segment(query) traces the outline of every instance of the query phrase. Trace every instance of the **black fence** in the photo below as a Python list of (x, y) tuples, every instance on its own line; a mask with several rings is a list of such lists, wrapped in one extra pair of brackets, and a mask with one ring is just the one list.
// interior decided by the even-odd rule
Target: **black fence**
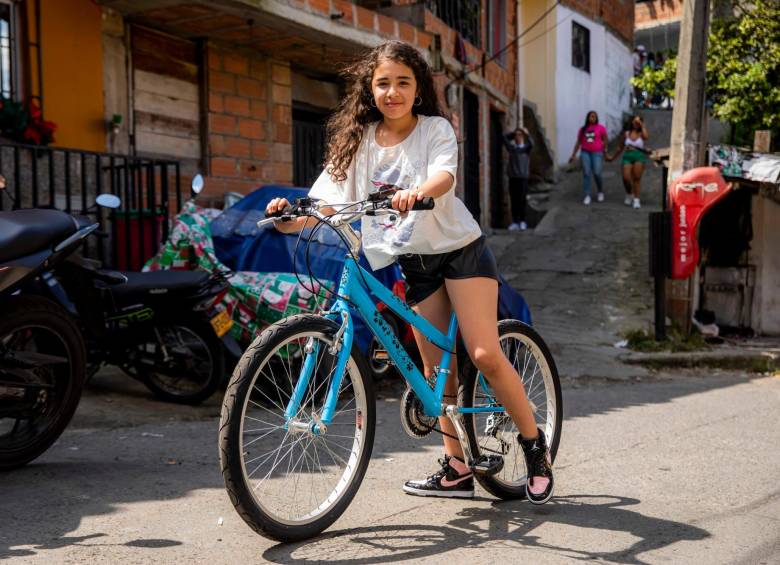
[[(88, 238), (84, 251), (85, 255), (98, 260), (108, 267), (129, 270), (139, 270), (145, 261), (157, 252), (161, 242), (168, 238), (170, 216), (182, 207), (180, 162), (67, 149), (11, 144), (0, 144), (0, 173), (6, 178), (6, 190), (0, 192), (0, 210), (37, 207), (54, 208), (94, 218), (101, 226), (99, 231), (104, 237)], [(116, 210), (107, 210), (95, 206), (96, 196), (102, 193), (114, 194), (122, 200), (122, 206)]]

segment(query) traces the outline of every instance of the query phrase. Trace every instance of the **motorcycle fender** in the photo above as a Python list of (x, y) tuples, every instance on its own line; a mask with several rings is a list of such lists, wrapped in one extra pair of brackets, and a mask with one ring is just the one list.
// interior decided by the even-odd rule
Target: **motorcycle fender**
[(235, 339), (228, 332), (220, 338), (225, 348), (230, 354), (236, 358), (240, 358), (243, 354), (243, 350)]

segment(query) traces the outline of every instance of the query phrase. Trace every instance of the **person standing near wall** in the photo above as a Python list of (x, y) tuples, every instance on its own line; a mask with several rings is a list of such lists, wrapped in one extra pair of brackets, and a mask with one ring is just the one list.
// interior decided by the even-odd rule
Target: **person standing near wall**
[(604, 157), (608, 141), (606, 128), (599, 121), (598, 115), (594, 110), (587, 113), (585, 124), (578, 131), (577, 139), (574, 149), (569, 161), (571, 163), (575, 160), (577, 152), (580, 148), (583, 178), (584, 205), (590, 205), (591, 201), (590, 178), (592, 174), (597, 184), (597, 202), (604, 202), (602, 174)]
[(511, 231), (523, 231), (527, 229), (526, 215), (529, 175), (530, 177), (530, 154), (533, 148), (533, 143), (527, 129), (520, 127), (504, 136), (504, 142), (509, 154), (509, 162), (508, 171), (512, 218), (512, 222), (507, 228)]

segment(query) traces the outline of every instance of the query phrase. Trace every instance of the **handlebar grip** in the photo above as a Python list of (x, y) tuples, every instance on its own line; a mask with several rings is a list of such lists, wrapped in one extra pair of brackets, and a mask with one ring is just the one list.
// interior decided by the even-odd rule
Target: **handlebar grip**
[(283, 210), (279, 210), (270, 214), (266, 212), (265, 215), (266, 218), (278, 218), (286, 215), (290, 215), (293, 210), (293, 206), (287, 206)]
[(411, 209), (414, 211), (426, 210), (430, 210), (434, 209), (434, 205), (435, 205), (433, 197), (424, 197), (423, 199), (415, 201)]

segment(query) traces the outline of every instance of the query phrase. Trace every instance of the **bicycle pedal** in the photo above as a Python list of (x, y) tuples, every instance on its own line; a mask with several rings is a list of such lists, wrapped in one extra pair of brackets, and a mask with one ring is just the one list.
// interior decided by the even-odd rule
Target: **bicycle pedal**
[(503, 469), (504, 463), (503, 457), (496, 455), (482, 455), (471, 461), (469, 467), (474, 474), (482, 476), (492, 476), (498, 473)]

